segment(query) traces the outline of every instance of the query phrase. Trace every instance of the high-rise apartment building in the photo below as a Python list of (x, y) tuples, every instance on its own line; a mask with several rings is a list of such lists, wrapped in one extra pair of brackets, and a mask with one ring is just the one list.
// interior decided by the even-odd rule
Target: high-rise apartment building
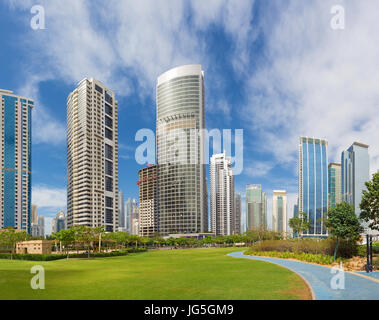
[(1, 150), (0, 157), (1, 162), (0, 179), (0, 229), (10, 227), (31, 233), (31, 146), (31, 134), (32, 112), (34, 105), (34, 101), (29, 98), (16, 95), (11, 91), (0, 89), (0, 146)]
[(341, 186), (342, 200), (349, 203), (354, 206), (356, 214), (359, 216), (360, 212), (360, 205), (363, 193), (366, 188), (365, 183), (370, 180), (370, 162), (368, 150), (369, 146), (355, 141), (352, 146), (347, 151), (343, 151), (341, 157)]
[(138, 183), (139, 189), (139, 201), (140, 205), (139, 210), (139, 235), (145, 237), (151, 237), (159, 232), (158, 223), (157, 193), (157, 192), (157, 165), (145, 167), (139, 171), (139, 179)]
[(243, 233), (242, 228), (242, 224), (241, 226), (242, 220), (241, 222), (242, 216), (242, 211), (241, 194), (239, 193), (238, 192), (235, 196), (235, 233), (237, 234), (241, 234)]
[(339, 205), (342, 201), (341, 184), (341, 164), (335, 163), (330, 163), (328, 167), (328, 171), (329, 179), (328, 183), (329, 185), (329, 208), (334, 208), (338, 203)]
[(287, 231), (287, 192), (283, 190), (274, 190), (273, 193), (273, 201), (272, 206), (273, 204), (272, 219), (272, 227), (273, 231), (278, 232), (282, 232), (286, 233)]
[(200, 65), (185, 65), (170, 70), (158, 77), (157, 86), (157, 144), (158, 184), (159, 228), (161, 233), (165, 235), (176, 233), (198, 233), (208, 231), (208, 218), (205, 163), (204, 134), (201, 130), (205, 128), (204, 95), (204, 73)]
[(327, 236), (327, 231), (324, 224), (323, 219), (326, 218), (328, 207), (328, 155), (327, 150), (328, 144), (327, 140), (304, 137), (301, 137), (299, 147), (299, 212), (305, 212), (312, 227), (302, 234), (306, 237), (323, 237)]
[(217, 235), (229, 235), (236, 234), (236, 226), (234, 190), (234, 179), (231, 159), (224, 154), (216, 154), (211, 157), (210, 172), (210, 194), (211, 216), (211, 231)]
[(68, 227), (76, 225), (86, 225), (91, 227), (104, 226), (107, 232), (117, 231), (118, 227), (118, 103), (113, 92), (96, 79), (85, 79), (80, 82), (75, 90), (68, 96), (67, 105), (67, 149), (68, 171), (67, 219)]
[(256, 230), (267, 230), (267, 197), (265, 192), (262, 192), (262, 185), (247, 185), (246, 192), (246, 221), (247, 231)]

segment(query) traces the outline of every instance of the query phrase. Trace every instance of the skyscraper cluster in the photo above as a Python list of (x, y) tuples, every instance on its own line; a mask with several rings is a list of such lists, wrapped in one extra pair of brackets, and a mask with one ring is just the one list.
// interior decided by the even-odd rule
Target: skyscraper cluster
[(299, 147), (299, 196), (298, 211), (306, 214), (311, 227), (308, 231), (304, 232), (304, 236), (313, 237), (326, 237), (328, 234), (324, 222), (329, 207), (334, 207), (343, 201), (353, 205), (357, 216), (361, 213), (359, 207), (365, 187), (365, 182), (370, 181), (370, 172), (368, 146), (362, 143), (354, 142), (350, 148), (342, 152), (341, 159), (341, 164), (337, 163), (330, 163), (328, 166), (328, 142), (323, 139), (318, 139), (305, 137), (301, 137)]
[[(224, 153), (212, 155), (210, 166), (210, 221), (208, 214), (208, 193), (206, 176), (205, 141), (205, 101), (204, 72), (201, 65), (185, 65), (167, 71), (158, 77), (156, 85), (156, 163), (138, 171), (139, 205), (136, 199), (125, 200), (123, 192), (119, 191), (118, 170), (118, 102), (113, 91), (96, 79), (83, 79), (67, 97), (67, 217), (61, 210), (52, 221), (53, 232), (79, 225), (94, 227), (104, 226), (106, 232), (121, 231), (148, 237), (156, 235), (212, 233), (218, 235), (230, 235), (243, 233), (241, 222), (242, 210), (241, 194), (235, 194), (235, 179), (232, 167), (232, 159)], [(328, 209), (344, 201), (353, 205), (357, 216), (365, 184), (370, 178), (368, 145), (355, 142), (341, 156), (341, 163), (328, 163), (328, 140), (300, 136), (298, 176), (298, 202), (293, 213), (305, 212), (312, 227), (303, 234), (309, 237), (324, 237), (328, 235), (324, 222)], [(0, 120), (1, 165), (0, 178), (0, 228), (13, 227), (40, 236), (45, 234), (43, 217), (37, 217), (37, 207), (31, 205), (31, 110), (35, 107), (32, 99), (16, 95), (6, 90), (0, 90), (1, 107)], [(267, 195), (258, 183), (246, 186), (246, 230), (268, 230)], [(272, 230), (287, 233), (288, 214), (287, 205), (287, 191), (274, 189), (272, 205)]]

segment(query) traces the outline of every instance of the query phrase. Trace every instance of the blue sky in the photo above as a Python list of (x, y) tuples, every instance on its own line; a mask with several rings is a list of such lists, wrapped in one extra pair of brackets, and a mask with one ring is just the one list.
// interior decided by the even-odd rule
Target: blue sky
[[(215, 0), (172, 1), (168, 0), (150, 1), (48, 0), (5, 0), (0, 3), (0, 87), (35, 99), (36, 108), (33, 112), (33, 202), (39, 206), (39, 213), (47, 217), (49, 231), (50, 220), (61, 208), (65, 209), (66, 193), (66, 97), (84, 77), (95, 77), (115, 91), (119, 101), (119, 181), (126, 198), (138, 198), (137, 173), (140, 168), (133, 156), (138, 143), (134, 141), (135, 133), (142, 128), (155, 129), (155, 84), (157, 76), (171, 68), (184, 64), (202, 64), (205, 74), (206, 98), (206, 125), (208, 129), (244, 129), (244, 172), (236, 178), (236, 191), (244, 194), (246, 184), (262, 184), (269, 197), (269, 224), (271, 224), (271, 198), (273, 189), (283, 189), (288, 191), (290, 215), (297, 196), (297, 169), (298, 137), (304, 135), (325, 138), (329, 141), (329, 161), (340, 161), (340, 152), (356, 141), (370, 144), (371, 172), (379, 169), (379, 86), (379, 35), (377, 28), (378, 7), (375, 0), (358, 1), (326, 0), (235, 1)], [(37, 3), (45, 8), (46, 30), (34, 30), (30, 27), (31, 9)], [(331, 28), (331, 7), (338, 4), (345, 8), (346, 29), (336, 31)]]

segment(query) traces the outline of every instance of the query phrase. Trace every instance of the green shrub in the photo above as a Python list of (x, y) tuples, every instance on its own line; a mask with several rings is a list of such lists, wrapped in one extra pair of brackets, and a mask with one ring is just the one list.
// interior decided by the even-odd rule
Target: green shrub
[[(324, 265), (329, 265), (333, 264), (333, 256), (320, 254), (303, 253), (305, 252), (298, 253), (286, 251), (282, 252), (278, 251), (256, 251), (250, 250), (244, 253), (253, 256), (264, 256), (277, 258), (288, 259), (294, 259), (302, 261), (314, 263)], [(342, 261), (342, 259), (338, 257), (337, 262)]]
[[(335, 240), (330, 238), (331, 239), (306, 239), (300, 240), (296, 239), (284, 240), (270, 240), (258, 242), (254, 244), (251, 248), (252, 251), (261, 251), (265, 252), (269, 251), (284, 252), (300, 253), (319, 254), (332, 256), (334, 255), (335, 245), (336, 244)], [(339, 243), (337, 255), (344, 258), (350, 258), (358, 254), (358, 249), (357, 244), (353, 241), (339, 241)]]
[[(13, 257), (14, 260), (40, 261), (53, 261), (55, 260), (66, 259), (68, 255), (62, 254), (14, 254)], [(90, 253), (90, 257), (93, 258), (116, 257), (119, 256), (125, 256), (131, 253), (136, 253), (148, 251), (144, 248), (130, 248), (122, 251), (118, 251), (98, 253)], [(79, 254), (69, 254), (69, 258), (88, 258), (88, 253), (81, 253)], [(0, 259), (11, 259), (11, 254), (0, 253)]]

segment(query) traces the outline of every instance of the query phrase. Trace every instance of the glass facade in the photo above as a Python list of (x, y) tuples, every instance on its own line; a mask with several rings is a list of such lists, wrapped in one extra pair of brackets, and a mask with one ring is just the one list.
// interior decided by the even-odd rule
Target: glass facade
[(208, 215), (206, 195), (205, 165), (203, 148), (204, 144), (203, 138), (198, 132), (205, 128), (204, 111), (204, 81), (201, 66), (183, 66), (170, 70), (158, 78), (157, 91), (157, 151), (158, 173), (157, 188), (159, 224), (159, 232), (165, 235), (175, 233), (196, 233), (208, 231)]
[(304, 233), (304, 236), (327, 236), (327, 231), (322, 220), (326, 217), (328, 206), (328, 166), (327, 147), (328, 143), (326, 140), (303, 137), (300, 138), (299, 167), (299, 211), (304, 212), (307, 216), (310, 223), (311, 227), (308, 231)]
[(359, 217), (360, 213), (360, 204), (362, 197), (362, 191), (366, 189), (365, 182), (370, 181), (370, 163), (368, 150), (369, 146), (364, 144), (355, 142), (347, 151), (343, 151), (341, 157), (341, 186), (342, 200), (353, 205), (355, 209), (355, 212)]
[(31, 115), (31, 111), (34, 105), (34, 101), (14, 95), (11, 91), (0, 90), (1, 110), (2, 116), (0, 126), (1, 156), (1, 162), (2, 164), (0, 182), (0, 192), (2, 199), (0, 206), (0, 228), (13, 227), (17, 229), (21, 229), (31, 233)]
[(329, 208), (333, 208), (338, 204), (342, 202), (341, 189), (341, 165), (339, 164), (331, 163), (328, 168), (329, 182)]
[(266, 195), (262, 190), (262, 185), (248, 185), (246, 189), (246, 219), (247, 231), (251, 230), (266, 229), (267, 227), (267, 214), (266, 210), (267, 208), (267, 199)]

